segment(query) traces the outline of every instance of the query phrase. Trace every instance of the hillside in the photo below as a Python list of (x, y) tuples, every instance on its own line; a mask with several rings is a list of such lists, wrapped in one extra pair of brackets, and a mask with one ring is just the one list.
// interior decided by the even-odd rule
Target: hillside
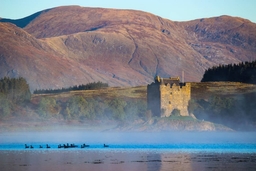
[[(183, 70), (185, 74), (185, 81), (200, 81), (205, 70), (213, 65), (236, 63), (256, 59), (256, 36), (255, 32), (256, 24), (244, 19), (225, 16), (197, 20), (185, 22), (174, 22), (146, 12), (130, 10), (122, 10), (98, 8), (88, 8), (76, 6), (66, 6), (45, 10), (19, 20), (0, 19), (0, 39), (2, 43), (0, 47), (0, 77), (8, 76), (13, 77), (20, 76), (26, 78), (32, 90), (41, 89), (66, 87), (97, 81), (105, 82), (112, 86), (136, 86), (151, 83), (155, 75), (163, 77), (180, 76)], [(16, 26), (5, 22), (17, 24)]]
[[(168, 118), (159, 118), (148, 115), (146, 111), (146, 86), (124, 88), (116, 87), (111, 87), (98, 90), (93, 90), (73, 91), (55, 94), (36, 94), (32, 95), (31, 101), (24, 106), (16, 106), (14, 109), (14, 114), (1, 121), (0, 122), (0, 131), (7, 130), (25, 130), (72, 129), (98, 130), (125, 131), (166, 131), (170, 130), (197, 131), (230, 131), (229, 126), (233, 126), (232, 129), (237, 130), (255, 130), (256, 119), (253, 114), (255, 103), (253, 100), (256, 94), (256, 86), (251, 84), (228, 82), (209, 82), (205, 83), (192, 83), (192, 100), (198, 105), (194, 110), (194, 115), (198, 116), (198, 120), (191, 117), (186, 117), (172, 116)], [(212, 118), (208, 118), (211, 116), (207, 111), (206, 115), (202, 115), (207, 108), (206, 103), (210, 103), (213, 97), (221, 97), (224, 103), (226, 99), (234, 98), (235, 102), (240, 102), (235, 105), (233, 113), (217, 114)], [(73, 109), (72, 104), (78, 109), (80, 103), (85, 103), (86, 108), (95, 107), (89, 113), (95, 112), (94, 118), (80, 118), (75, 115), (68, 119), (65, 114), (68, 106), (72, 114)], [(114, 112), (120, 109), (119, 107), (123, 108), (125, 112), (125, 120), (121, 121), (115, 119), (115, 115), (109, 113), (110, 111)], [(219, 106), (214, 106), (213, 110), (224, 110)], [(48, 111), (48, 116), (43, 115), (42, 110)], [(220, 125), (220, 120), (213, 120), (220, 117), (223, 118)], [(225, 119), (231, 116), (235, 116), (233, 121), (231, 118)], [(122, 103), (116, 103), (115, 99)], [(229, 124), (234, 122), (235, 126)], [(114, 104), (114, 110), (111, 109)]]
[[(108, 99), (115, 98), (122, 98), (141, 99), (146, 101), (147, 97), (147, 86), (138, 86), (136, 87), (111, 87), (98, 90), (89, 90), (73, 91), (55, 94), (32, 94), (32, 100), (38, 101), (37, 100), (42, 97), (51, 97), (57, 99), (62, 99), (69, 98), (76, 95), (80, 95), (86, 98), (99, 97)], [(207, 99), (215, 95), (226, 96), (235, 96), (239, 95), (243, 96), (247, 94), (251, 94), (256, 93), (256, 85), (234, 82), (202, 82), (204, 83), (198, 82), (191, 82), (191, 98), (194, 100), (203, 99)]]

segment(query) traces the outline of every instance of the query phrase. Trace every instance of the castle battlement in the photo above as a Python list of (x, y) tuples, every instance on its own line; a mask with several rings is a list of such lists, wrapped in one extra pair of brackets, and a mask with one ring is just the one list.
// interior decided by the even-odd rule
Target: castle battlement
[(184, 116), (188, 116), (189, 114), (188, 109), (188, 105), (189, 101), (191, 98), (191, 84), (189, 83), (181, 83), (179, 77), (164, 78), (160, 78), (158, 75), (155, 79), (155, 82), (147, 86), (147, 100), (148, 110), (151, 110), (152, 114), (155, 116), (167, 117), (171, 115), (171, 114), (174, 109), (178, 109), (179, 110), (181, 115)]

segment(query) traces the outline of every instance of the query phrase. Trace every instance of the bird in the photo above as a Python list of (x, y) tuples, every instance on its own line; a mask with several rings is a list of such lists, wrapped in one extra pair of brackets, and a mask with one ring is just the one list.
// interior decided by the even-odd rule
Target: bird
[(104, 147), (109, 147), (109, 145), (104, 144)]
[(82, 143), (81, 148), (89, 147), (89, 145), (83, 144)]
[(30, 147), (26, 144), (25, 143), (25, 148), (29, 148)]
[(41, 144), (39, 147), (39, 148), (43, 148)]
[(73, 144), (70, 145), (70, 148), (74, 148), (79, 147), (73, 143)]
[(59, 143), (58, 148), (62, 148), (63, 147), (64, 148), (64, 144), (62, 147), (61, 143), (60, 145)]
[(30, 147), (32, 150), (34, 148), (31, 144)]
[(46, 144), (46, 148), (52, 148), (47, 144)]
[(90, 145), (83, 144), (85, 148), (86, 147), (89, 147)]

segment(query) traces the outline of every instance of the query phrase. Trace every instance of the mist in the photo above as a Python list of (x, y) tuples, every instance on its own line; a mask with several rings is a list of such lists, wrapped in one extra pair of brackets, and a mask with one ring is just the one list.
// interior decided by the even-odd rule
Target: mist
[(196, 107), (192, 112), (196, 117), (197, 119), (202, 120), (209, 121), (215, 123), (224, 125), (234, 130), (239, 131), (255, 131), (256, 116), (255, 113), (255, 105), (256, 93), (252, 92), (246, 92), (248, 93), (225, 94), (215, 94), (205, 99), (198, 99), (193, 102)]
[(0, 135), (1, 139), (0, 143), (63, 143), (75, 143), (98, 144), (148, 144), (186, 144), (201, 143), (205, 144), (222, 143), (256, 143), (256, 137), (254, 132), (89, 132), (81, 131), (73, 130), (75, 131), (70, 130), (71, 131), (51, 131), (43, 132), (45, 131), (35, 132), (24, 132), (2, 133)]

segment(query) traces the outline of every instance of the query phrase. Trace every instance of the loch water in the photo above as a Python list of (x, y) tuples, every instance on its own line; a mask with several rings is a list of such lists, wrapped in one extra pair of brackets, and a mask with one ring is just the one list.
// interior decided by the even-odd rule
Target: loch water
[[(189, 153), (202, 152), (227, 153), (233, 152), (238, 153), (256, 153), (256, 132), (142, 132), (94, 132), (72, 131), (52, 131), (50, 132), (22, 132), (0, 133), (0, 150), (76, 150), (99, 151), (135, 152), (142, 151), (162, 153), (171, 152), (185, 152)], [(74, 144), (78, 146), (75, 148), (58, 148), (58, 144)], [(25, 148), (25, 144), (33, 146), (33, 149), (29, 148)], [(81, 148), (81, 144), (86, 144), (90, 147)], [(47, 143), (51, 148), (45, 148)], [(103, 143), (108, 145), (108, 147), (104, 147)], [(44, 148), (39, 148), (41, 146)]]

